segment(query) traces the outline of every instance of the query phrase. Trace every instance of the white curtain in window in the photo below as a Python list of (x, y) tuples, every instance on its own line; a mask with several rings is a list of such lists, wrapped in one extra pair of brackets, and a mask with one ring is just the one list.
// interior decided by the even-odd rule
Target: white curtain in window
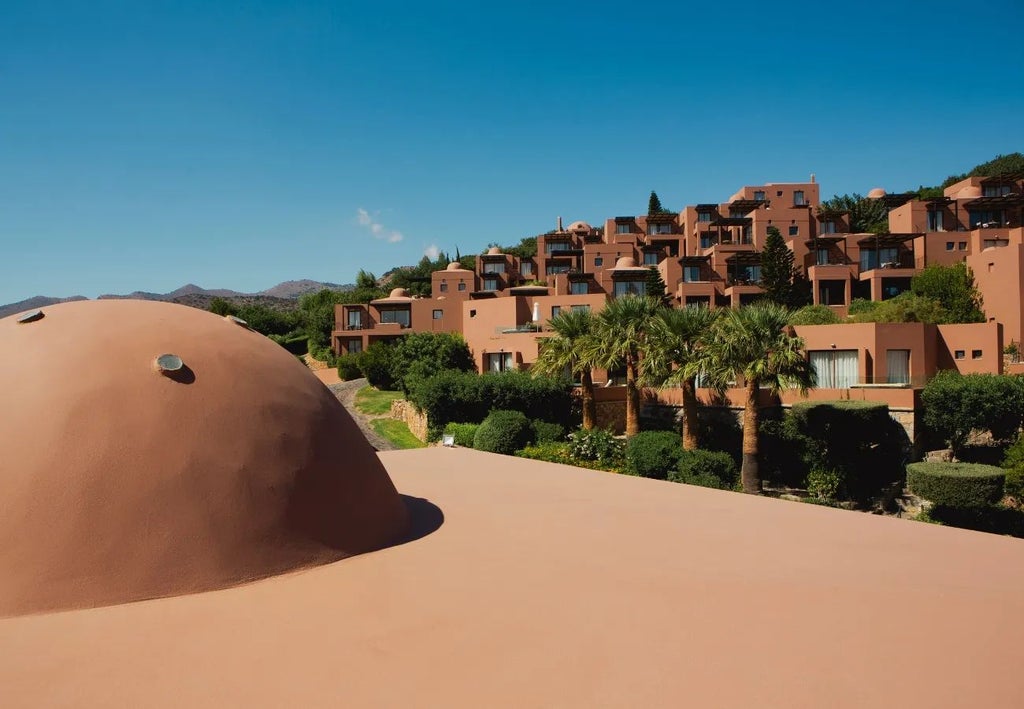
[(887, 379), (888, 383), (910, 384), (910, 379), (909, 364), (910, 350), (887, 350), (887, 351)]
[(810, 362), (816, 374), (818, 388), (848, 388), (858, 383), (858, 350), (824, 350), (824, 351), (809, 351)]

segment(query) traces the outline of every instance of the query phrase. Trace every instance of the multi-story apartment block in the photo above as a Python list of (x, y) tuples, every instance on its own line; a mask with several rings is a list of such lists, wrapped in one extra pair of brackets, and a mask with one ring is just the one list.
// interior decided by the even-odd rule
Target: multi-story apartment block
[(857, 391), (860, 398), (889, 398), (913, 406), (914, 394), (892, 394), (895, 389), (917, 389), (939, 369), (1002, 372), (1002, 341), (1020, 341), (1024, 327), (1024, 174), (967, 179), (947, 188), (942, 199), (919, 200), (914, 193), (888, 194), (876, 187), (868, 196), (883, 202), (889, 210), (889, 234), (853, 233), (848, 214), (822, 209), (818, 183), (773, 183), (743, 187), (725, 202), (690, 205), (678, 213), (611, 217), (599, 228), (579, 220), (537, 236), (536, 256), (521, 259), (494, 247), (477, 257), (472, 272), (455, 263), (433, 274), (430, 298), (413, 298), (400, 289), (367, 305), (336, 306), (335, 352), (357, 352), (375, 341), (391, 339), (413, 332), (459, 332), (464, 335), (482, 371), (528, 368), (537, 357), (538, 341), (550, 335), (548, 320), (563, 309), (584, 308), (597, 312), (609, 298), (645, 291), (650, 268), (656, 268), (676, 306), (737, 307), (760, 297), (761, 255), (770, 227), (777, 228), (794, 255), (795, 263), (812, 285), (813, 301), (845, 314), (852, 299), (886, 300), (909, 289), (912, 276), (930, 264), (968, 263), (983, 297), (988, 324), (927, 327), (915, 323), (819, 326), (798, 328), (807, 341), (808, 356), (819, 373), (821, 396), (835, 396), (835, 390)]

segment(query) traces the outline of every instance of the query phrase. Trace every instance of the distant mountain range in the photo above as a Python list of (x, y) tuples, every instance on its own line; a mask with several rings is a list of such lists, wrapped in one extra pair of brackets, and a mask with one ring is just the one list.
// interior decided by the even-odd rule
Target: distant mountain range
[[(248, 294), (226, 289), (206, 289), (193, 284), (187, 284), (166, 294), (138, 291), (126, 295), (112, 294), (99, 295), (98, 299), (135, 299), (174, 302), (201, 308), (208, 308), (209, 302), (218, 297), (242, 303), (261, 302), (273, 306), (288, 307), (302, 295), (324, 289), (345, 290), (353, 288), (352, 283), (344, 285), (303, 279), (283, 282), (261, 292)], [(42, 296), (36, 296), (22, 301), (0, 306), (0, 318), (21, 312), (59, 303), (72, 301), (87, 300), (84, 296), (73, 296), (65, 298)]]

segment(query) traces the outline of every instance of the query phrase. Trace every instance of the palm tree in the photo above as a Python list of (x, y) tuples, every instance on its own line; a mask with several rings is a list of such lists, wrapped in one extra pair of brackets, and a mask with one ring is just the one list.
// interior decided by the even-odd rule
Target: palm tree
[(698, 448), (696, 378), (704, 367), (705, 347), (708, 336), (712, 332), (720, 311), (701, 306), (660, 310), (652, 321), (648, 333), (648, 342), (641, 365), (641, 379), (643, 383), (663, 387), (679, 385), (682, 402), (682, 417), (681, 434), (683, 449), (692, 450)]
[(625, 433), (628, 438), (639, 432), (639, 365), (647, 337), (647, 330), (652, 318), (661, 309), (658, 300), (636, 295), (624, 295), (611, 300), (596, 317), (595, 337), (586, 345), (587, 355), (596, 365), (609, 370), (626, 368), (626, 420)]
[(540, 340), (538, 358), (531, 368), (531, 372), (542, 375), (559, 376), (567, 371), (580, 378), (581, 388), (583, 428), (589, 430), (596, 426), (596, 411), (592, 373), (593, 361), (585, 356), (587, 352), (592, 352), (594, 348), (585, 346), (593, 334), (595, 317), (588, 310), (569, 310), (558, 314), (547, 322), (556, 335)]
[(816, 384), (814, 372), (804, 355), (802, 338), (796, 337), (787, 326), (789, 311), (783, 306), (767, 301), (762, 301), (749, 306), (728, 310), (718, 323), (706, 346), (707, 371), (716, 388), (723, 393), (731, 380), (738, 376), (744, 378), (746, 394), (743, 418), (743, 435), (741, 477), (744, 493), (760, 494), (761, 486), (758, 465), (758, 425), (759, 421), (758, 396), (760, 388), (767, 387), (774, 395), (786, 387), (796, 387), (804, 394)]

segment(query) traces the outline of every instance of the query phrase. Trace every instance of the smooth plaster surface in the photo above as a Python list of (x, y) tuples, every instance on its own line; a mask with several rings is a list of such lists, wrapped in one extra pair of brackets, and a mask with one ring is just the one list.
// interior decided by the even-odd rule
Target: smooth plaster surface
[(415, 541), (300, 572), (219, 591), (88, 610), (0, 620), (0, 682), (7, 706), (478, 706), (951, 707), (1019, 707), (1024, 684), (1019, 668), (1024, 657), (1024, 541), (997, 536), (457, 449), (432, 448), (379, 454), (401, 493), (436, 504), (445, 518), (439, 528)]

